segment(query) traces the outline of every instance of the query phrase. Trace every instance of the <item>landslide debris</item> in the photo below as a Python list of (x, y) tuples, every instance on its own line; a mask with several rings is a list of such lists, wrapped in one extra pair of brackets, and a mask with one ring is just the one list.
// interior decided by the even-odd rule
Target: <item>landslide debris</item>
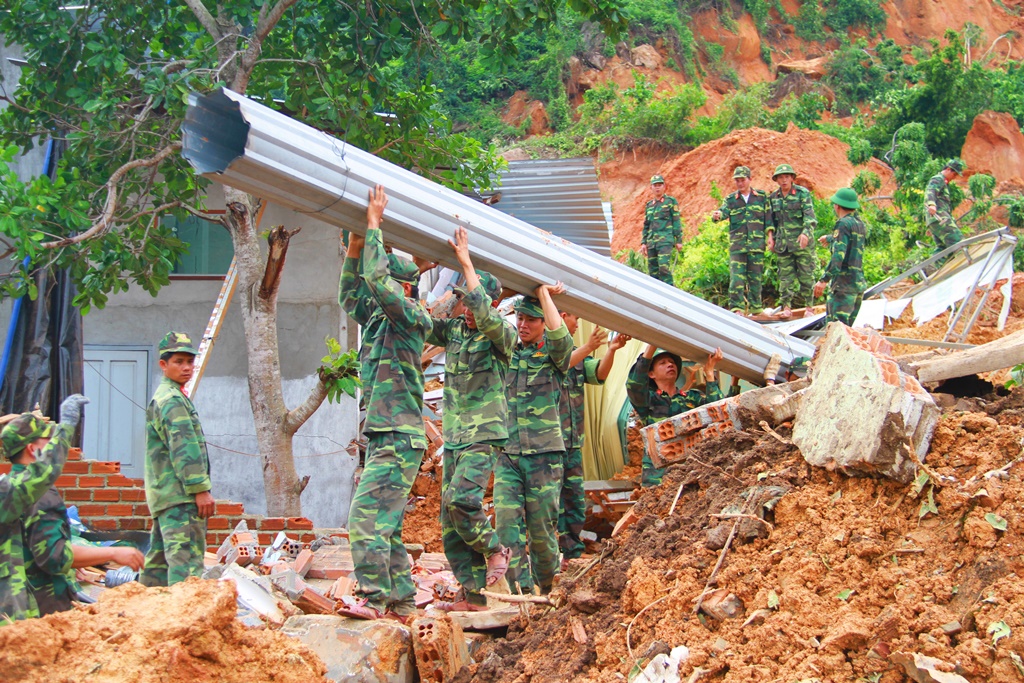
[[(1024, 389), (1004, 397), (992, 395), (973, 400), (978, 412), (948, 411), (942, 416), (925, 463), (940, 481), (922, 480), (916, 486), (866, 478), (852, 478), (806, 465), (783, 426), (775, 436), (754, 431), (727, 434), (698, 446), (688, 462), (671, 467), (662, 486), (645, 493), (636, 504), (637, 522), (614, 540), (619, 546), (593, 570), (574, 581), (575, 561), (556, 591), (564, 605), (556, 611), (534, 610), (529, 623), (520, 618), (511, 625), (506, 638), (488, 643), (458, 680), (486, 683), (619, 682), (656, 655), (685, 644), (690, 653), (678, 670), (682, 681), (907, 681), (901, 662), (925, 655), (971, 682), (1018, 680), (1019, 668), (1013, 654), (1024, 650), (1024, 588), (1018, 578), (1024, 568), (1024, 540), (1021, 535), (1024, 463), (1014, 461), (1022, 454)], [(713, 517), (754, 486), (788, 490), (762, 523), (749, 520), (726, 521), (764, 527), (765, 533), (737, 533), (714, 584), (717, 618), (693, 610), (722, 552), (707, 548), (721, 522)], [(681, 485), (682, 493), (672, 517), (667, 514)], [(1003, 475), (983, 476), (1012, 462)]]
[(0, 679), (11, 683), (27, 681), (110, 683), (251, 683), (255, 681), (272, 681), (276, 683), (312, 683), (325, 681), (326, 668), (319, 657), (297, 640), (274, 631), (250, 629), (236, 619), (236, 594), (233, 582), (191, 579), (168, 588), (146, 588), (135, 582), (105, 591), (94, 605), (0, 627)]

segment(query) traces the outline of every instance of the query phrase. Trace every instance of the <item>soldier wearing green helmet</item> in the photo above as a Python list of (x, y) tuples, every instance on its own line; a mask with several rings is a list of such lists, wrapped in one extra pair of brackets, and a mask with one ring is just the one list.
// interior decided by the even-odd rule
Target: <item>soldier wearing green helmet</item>
[(654, 175), (651, 179), (651, 188), (654, 198), (645, 204), (645, 215), (642, 233), (641, 253), (648, 258), (648, 274), (670, 285), (674, 285), (671, 269), (671, 258), (674, 249), (682, 249), (682, 226), (677, 199), (665, 194), (665, 178), (661, 175)]
[(713, 221), (729, 220), (730, 261), (729, 308), (740, 314), (757, 311), (761, 306), (761, 294), (766, 230), (771, 226), (771, 213), (767, 192), (751, 188), (751, 169), (746, 166), (736, 166), (733, 175), (737, 190), (726, 197), (721, 207), (712, 214)]
[(859, 202), (857, 194), (852, 188), (841, 188), (830, 198), (838, 218), (829, 242), (831, 247), (831, 257), (823, 275), (814, 287), (814, 296), (819, 297), (829, 287), (829, 294), (826, 307), (826, 322), (838, 321), (848, 325), (853, 325), (860, 307), (865, 283), (863, 275), (863, 253), (866, 237), (866, 226), (857, 213)]
[(769, 197), (771, 216), (771, 226), (767, 228), (766, 247), (776, 253), (778, 267), (779, 299), (783, 317), (791, 317), (793, 307), (809, 307), (813, 304), (812, 294), (814, 279), (815, 262), (812, 242), (813, 232), (817, 225), (812, 196), (808, 189), (795, 183), (796, 173), (792, 166), (784, 163), (777, 166), (773, 176), (779, 187)]
[(153, 520), (150, 547), (139, 582), (147, 586), (168, 586), (202, 574), (206, 543), (206, 519), (213, 514), (215, 505), (211, 492), (210, 465), (204, 433), (195, 406), (181, 388), (192, 378), (197, 350), (187, 333), (173, 331), (166, 334), (158, 345), (160, 369), (164, 375), (147, 408), (145, 471), (146, 501)]
[(956, 176), (961, 176), (966, 166), (960, 159), (950, 159), (940, 173), (932, 177), (927, 184), (925, 192), (926, 227), (929, 234), (934, 238), (936, 245), (935, 253), (938, 253), (962, 240), (963, 236), (951, 214), (951, 204), (948, 183)]

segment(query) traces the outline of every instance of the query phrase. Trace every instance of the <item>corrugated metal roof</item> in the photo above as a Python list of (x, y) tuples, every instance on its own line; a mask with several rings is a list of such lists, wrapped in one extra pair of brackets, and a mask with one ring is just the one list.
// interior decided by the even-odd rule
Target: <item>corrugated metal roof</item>
[(501, 173), (497, 190), (501, 195), (494, 208), (602, 255), (610, 256), (610, 229), (602, 203), (594, 161), (590, 158), (574, 158), (570, 159), (510, 161), (507, 170)]

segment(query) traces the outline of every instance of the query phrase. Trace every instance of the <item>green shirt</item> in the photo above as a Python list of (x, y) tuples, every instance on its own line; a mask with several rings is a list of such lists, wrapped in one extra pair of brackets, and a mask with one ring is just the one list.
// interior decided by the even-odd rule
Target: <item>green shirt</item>
[(813, 246), (813, 232), (817, 225), (812, 194), (807, 188), (794, 184), (790, 192), (783, 197), (781, 189), (777, 189), (768, 196), (772, 221), (767, 230), (775, 232), (774, 240), (776, 253), (792, 252), (800, 250), (798, 239), (801, 234), (806, 235), (809, 249)]
[(739, 192), (728, 194), (719, 210), (723, 220), (729, 221), (730, 253), (754, 252), (763, 252), (765, 248), (765, 231), (772, 227), (771, 210), (767, 192), (752, 189), (746, 201)]
[(524, 455), (555, 452), (566, 450), (560, 411), (561, 389), (570, 361), (573, 343), (565, 323), (556, 330), (546, 329), (541, 341), (528, 345), (518, 344), (512, 356), (506, 382), (508, 403), (508, 441), (504, 449), (506, 453)]
[(641, 355), (634, 364), (628, 375), (626, 385), (628, 398), (643, 425), (649, 425), (693, 409), (705, 404), (721, 400), (723, 396), (719, 384), (713, 381), (707, 383), (703, 391), (694, 387), (685, 392), (676, 387), (674, 392), (662, 392), (648, 376), (652, 360)]
[(24, 531), (23, 519), (30, 509), (45, 495), (60, 474), (66, 460), (70, 441), (70, 428), (58, 423), (48, 444), (42, 450), (37, 460), (18, 471), (13, 471), (8, 475), (0, 475), (0, 626), (7, 623), (3, 615), (15, 620), (31, 618), (39, 616), (37, 604), (28, 584), (25, 564)]
[[(952, 208), (948, 184), (943, 174), (939, 173), (931, 178), (926, 185), (925, 194), (925, 218), (928, 225), (942, 223), (954, 226), (956, 225), (951, 213)], [(936, 207), (936, 212), (934, 216), (929, 213), (930, 207)]]
[(677, 200), (673, 197), (665, 195), (658, 199), (649, 200), (645, 206), (645, 217), (642, 232), (642, 243), (648, 245), (674, 245), (682, 242), (682, 233), (681, 220)]
[(863, 272), (863, 253), (866, 237), (866, 226), (856, 213), (850, 213), (837, 221), (830, 241), (831, 257), (821, 280), (827, 282), (832, 281), (836, 283), (862, 287), (864, 283)]
[(482, 286), (478, 285), (464, 296), (463, 302), (473, 314), (477, 329), (468, 328), (464, 317), (449, 319), (433, 318), (433, 326), (426, 342), (445, 347), (445, 380), (443, 394), (442, 428), (446, 447), (457, 448), (483, 442), (504, 443), (508, 436), (505, 384), (510, 358), (515, 348), (517, 333), (515, 327), (500, 315)]
[(180, 385), (164, 376), (147, 407), (145, 473), (145, 483), (147, 504), (153, 517), (172, 506), (194, 503), (196, 494), (211, 490), (210, 468), (205, 438), (194, 404), (182, 391)]
[(587, 356), (567, 371), (562, 387), (562, 405), (563, 427), (566, 449), (582, 448), (585, 434), (584, 420), (585, 416), (585, 384), (603, 385), (605, 381), (597, 379), (597, 371), (600, 361), (595, 358)]

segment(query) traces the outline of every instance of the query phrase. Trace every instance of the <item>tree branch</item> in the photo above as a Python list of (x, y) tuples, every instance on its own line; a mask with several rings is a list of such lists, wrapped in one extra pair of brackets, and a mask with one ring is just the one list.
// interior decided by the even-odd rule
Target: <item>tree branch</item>
[(202, 0), (184, 0), (185, 4), (191, 9), (193, 13), (205, 29), (210, 34), (214, 41), (219, 41), (222, 37), (220, 29), (212, 14), (207, 9), (203, 4)]
[(120, 182), (125, 175), (138, 168), (148, 168), (157, 166), (169, 156), (182, 148), (181, 141), (169, 144), (153, 156), (145, 159), (137, 159), (126, 163), (120, 167), (111, 175), (106, 184), (107, 196), (103, 211), (97, 221), (87, 230), (74, 236), (41, 244), (41, 248), (52, 249), (80, 243), (104, 233), (110, 227), (118, 207), (119, 194), (118, 190)]
[(289, 232), (282, 226), (275, 226), (271, 231), (268, 237), (269, 249), (264, 275), (259, 288), (259, 297), (265, 301), (275, 297), (279, 287), (290, 239), (301, 230), (301, 227)]
[(290, 437), (309, 419), (322, 404), (327, 396), (327, 391), (325, 383), (318, 379), (305, 401), (299, 406), (286, 414), (284, 421), (283, 429)]
[(241, 59), (241, 65), (232, 84), (232, 90), (237, 92), (244, 93), (254, 68), (262, 51), (263, 44), (267, 36), (279, 22), (286, 10), (296, 4), (299, 0), (278, 0), (271, 10), (267, 10), (273, 0), (266, 0), (261, 10), (257, 26)]

